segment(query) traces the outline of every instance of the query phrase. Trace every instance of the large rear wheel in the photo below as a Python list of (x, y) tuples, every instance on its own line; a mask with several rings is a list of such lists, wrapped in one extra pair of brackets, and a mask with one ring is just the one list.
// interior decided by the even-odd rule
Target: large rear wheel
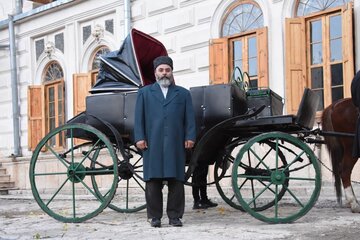
[[(259, 135), (252, 138), (242, 147), (233, 165), (232, 174), (232, 186), (237, 199), (242, 207), (253, 216), (258, 219), (266, 222), (275, 223), (286, 223), (294, 221), (305, 215), (313, 206), (318, 198), (321, 186), (321, 175), (317, 160), (311, 149), (304, 143), (295, 137), (281, 132), (272, 132)], [(260, 206), (268, 206), (262, 211), (255, 211)], [(283, 162), (280, 152), (287, 159)]]

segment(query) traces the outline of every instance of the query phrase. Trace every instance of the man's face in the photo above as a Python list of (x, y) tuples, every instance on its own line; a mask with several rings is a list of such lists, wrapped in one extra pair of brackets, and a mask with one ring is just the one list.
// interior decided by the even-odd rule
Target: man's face
[(164, 87), (167, 87), (171, 85), (173, 81), (173, 75), (172, 70), (170, 66), (166, 64), (160, 64), (155, 70), (155, 75), (156, 79), (159, 83), (161, 85)]

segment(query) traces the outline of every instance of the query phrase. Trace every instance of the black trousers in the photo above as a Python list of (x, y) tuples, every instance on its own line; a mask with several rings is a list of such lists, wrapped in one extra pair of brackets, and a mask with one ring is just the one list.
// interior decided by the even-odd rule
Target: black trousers
[(145, 191), (147, 207), (147, 215), (148, 219), (155, 218), (161, 219), (163, 215), (163, 195), (162, 191), (163, 187), (163, 181), (168, 181), (168, 191), (167, 206), (166, 210), (168, 218), (182, 218), (184, 212), (185, 204), (184, 183), (175, 179), (152, 179), (146, 182)]
[(207, 199), (207, 179), (208, 169), (208, 165), (198, 165), (194, 170), (192, 177), (192, 192), (193, 198), (195, 202), (199, 201), (201, 199)]

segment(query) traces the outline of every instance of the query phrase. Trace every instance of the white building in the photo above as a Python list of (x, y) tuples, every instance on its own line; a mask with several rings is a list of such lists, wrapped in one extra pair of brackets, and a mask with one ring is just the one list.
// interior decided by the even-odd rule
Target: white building
[[(329, 105), (334, 99), (350, 96), (350, 84), (355, 71), (360, 69), (360, 1), (356, 0), (216, 0), (101, 0), (16, 1), (0, 0), (0, 163), (7, 168), (16, 187), (22, 189), (29, 189), (28, 176), (28, 167), (32, 151), (38, 142), (46, 133), (65, 122), (84, 109), (82, 91), (90, 88), (95, 79), (97, 71), (97, 56), (104, 52), (117, 50), (129, 31), (128, 25), (146, 33), (161, 41), (174, 61), (174, 71), (177, 84), (187, 88), (204, 85), (229, 82), (235, 65), (250, 74), (252, 85), (267, 86), (285, 99), (284, 113), (296, 113), (304, 86), (312, 88), (322, 95), (322, 107)], [(54, 110), (49, 108), (49, 96), (53, 96), (53, 89), (56, 105)], [(15, 58), (11, 58), (11, 46), (16, 48)], [(130, 12), (124, 7), (130, 4)], [(10, 37), (13, 30), (14, 38)], [(130, 19), (125, 18), (130, 14)], [(17, 100), (13, 98), (17, 94)]]

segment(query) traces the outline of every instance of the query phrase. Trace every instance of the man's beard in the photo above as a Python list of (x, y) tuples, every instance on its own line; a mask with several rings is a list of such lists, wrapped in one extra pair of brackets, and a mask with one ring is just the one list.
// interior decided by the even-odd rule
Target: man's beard
[(171, 78), (165, 77), (161, 77), (163, 78), (157, 78), (157, 81), (162, 87), (167, 88), (172, 84), (172, 82)]

